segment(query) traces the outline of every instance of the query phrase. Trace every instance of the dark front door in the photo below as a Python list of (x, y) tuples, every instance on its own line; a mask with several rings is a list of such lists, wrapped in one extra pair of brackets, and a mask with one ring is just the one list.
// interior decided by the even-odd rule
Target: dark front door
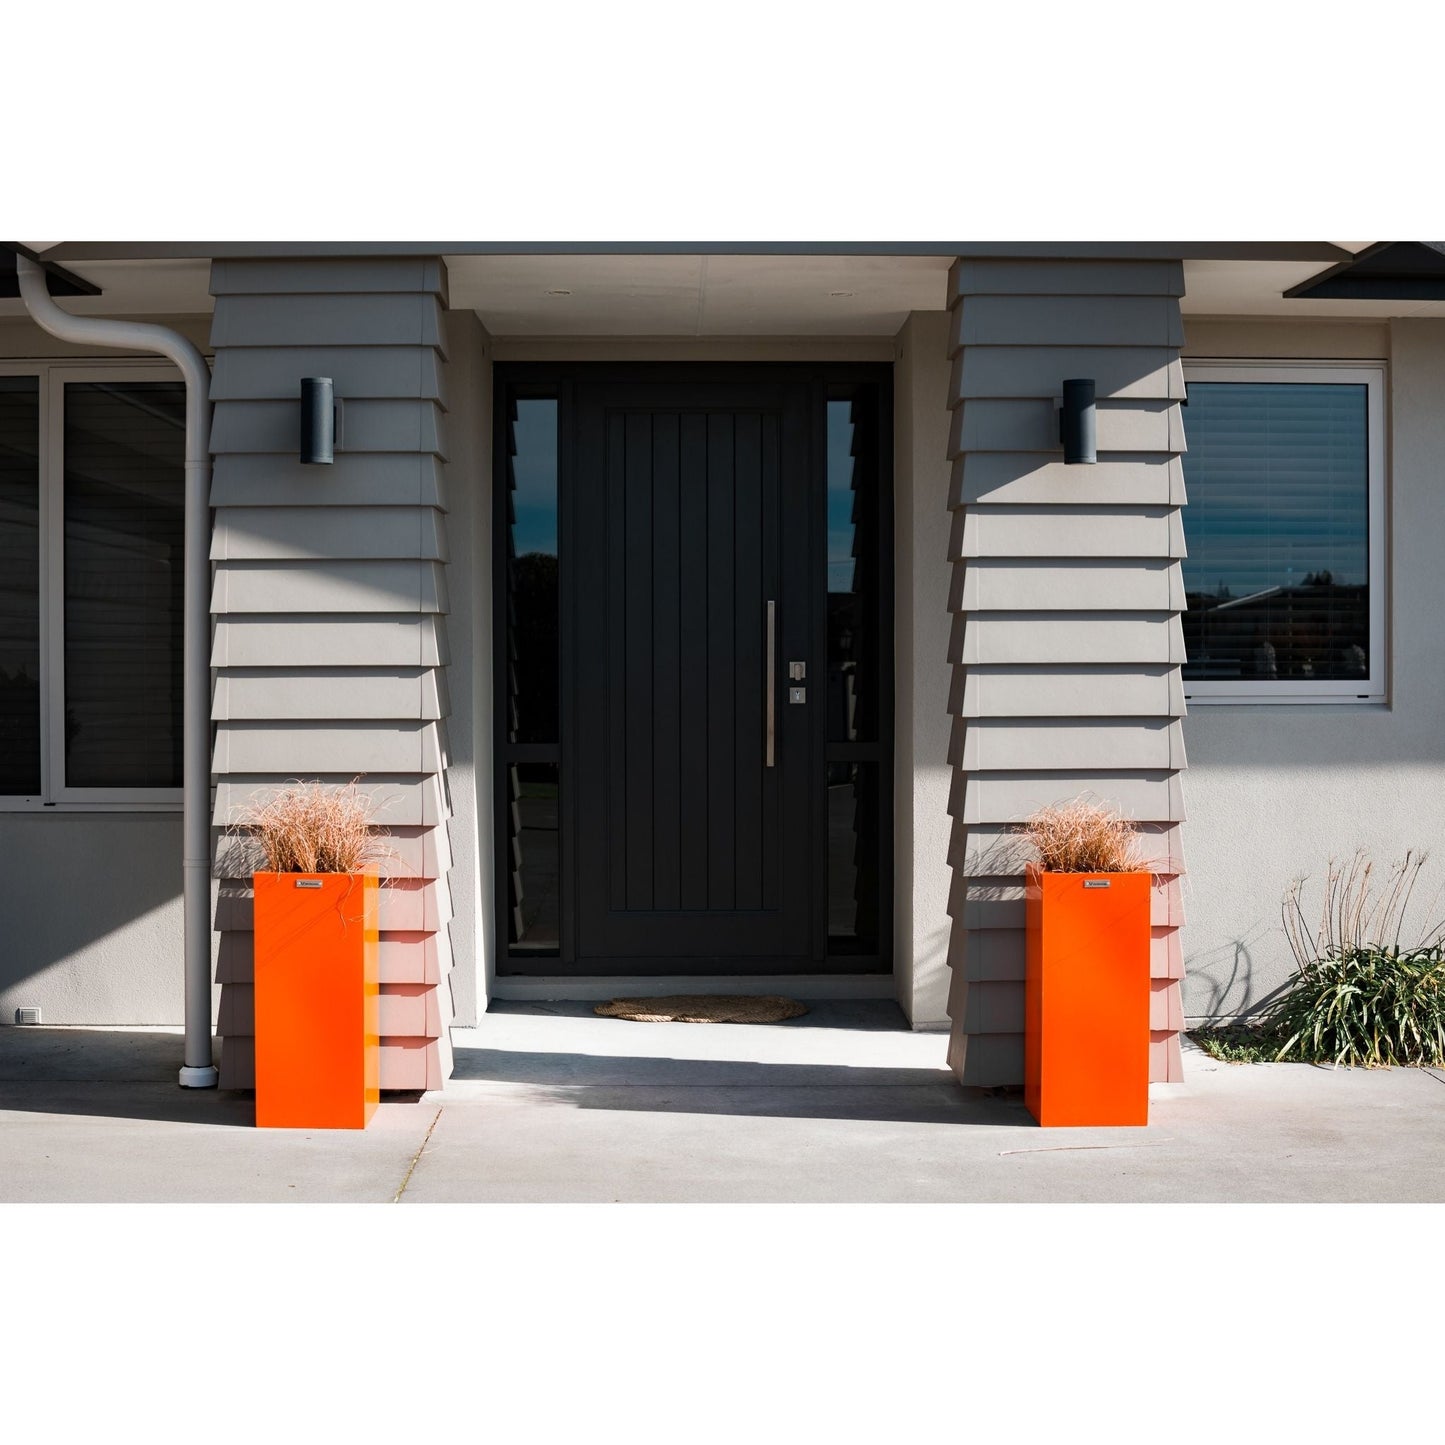
[(497, 367), (494, 680), (498, 971), (507, 975), (749, 974), (887, 971), (891, 892), (891, 583), (889, 370), (879, 366), (514, 364)]
[(577, 954), (621, 973), (666, 962), (684, 971), (806, 968), (815, 862), (810, 844), (811, 678), (789, 683), (789, 664), (810, 658), (812, 627), (808, 388), (802, 382), (596, 379), (580, 381), (576, 390), (574, 735), (576, 763)]

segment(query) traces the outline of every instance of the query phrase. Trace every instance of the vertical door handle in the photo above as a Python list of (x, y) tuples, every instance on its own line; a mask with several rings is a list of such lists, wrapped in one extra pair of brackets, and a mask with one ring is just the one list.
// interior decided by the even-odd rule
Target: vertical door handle
[(775, 764), (775, 742), (776, 636), (776, 603), (770, 598), (766, 603), (766, 706), (765, 767), (772, 768)]

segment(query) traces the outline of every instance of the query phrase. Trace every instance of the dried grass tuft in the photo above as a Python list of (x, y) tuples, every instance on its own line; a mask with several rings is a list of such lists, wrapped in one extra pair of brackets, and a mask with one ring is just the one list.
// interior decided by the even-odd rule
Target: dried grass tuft
[(1283, 991), (1264, 1011), (1261, 1027), (1278, 1059), (1372, 1067), (1399, 1065), (1445, 1067), (1445, 922), (1438, 919), (1438, 892), (1422, 924), (1411, 924), (1409, 917), (1414, 890), (1428, 855), (1411, 849), (1379, 878), (1367, 852), (1359, 850), (1347, 860), (1330, 860), (1325, 877), (1318, 924), (1312, 930), (1303, 906), (1304, 878), (1291, 885), (1283, 900), (1283, 929), (1298, 966)]
[(1037, 850), (1041, 867), (1046, 871), (1065, 873), (1102, 873), (1142, 871), (1146, 867), (1136, 825), (1111, 808), (1079, 798), (1039, 809), (1024, 822), (1023, 837)]
[(290, 873), (358, 873), (374, 871), (379, 864), (393, 856), (386, 831), (374, 825), (375, 800), (359, 791), (355, 781), (341, 788), (297, 780), (295, 785), (249, 806), (234, 831), (248, 835), (254, 870)]

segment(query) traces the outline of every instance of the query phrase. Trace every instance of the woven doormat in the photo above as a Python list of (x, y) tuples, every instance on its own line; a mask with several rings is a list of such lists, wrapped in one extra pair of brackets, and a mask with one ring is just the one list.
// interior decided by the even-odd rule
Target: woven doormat
[(647, 998), (621, 998), (598, 1004), (594, 1011), (597, 1015), (646, 1022), (733, 1023), (775, 1023), (808, 1013), (806, 1006), (794, 1000), (779, 996), (694, 996), (684, 995)]

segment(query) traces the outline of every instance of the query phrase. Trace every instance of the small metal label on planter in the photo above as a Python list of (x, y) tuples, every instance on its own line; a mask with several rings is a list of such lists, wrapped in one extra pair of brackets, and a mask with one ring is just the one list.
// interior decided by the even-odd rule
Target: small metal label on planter
[(1087, 879), (1083, 881), (1083, 887), (1087, 889), (1110, 888), (1110, 880), (1104, 879)]
[(295, 881), (295, 888), (319, 889), (323, 887), (323, 880), (315, 879), (299, 879)]

